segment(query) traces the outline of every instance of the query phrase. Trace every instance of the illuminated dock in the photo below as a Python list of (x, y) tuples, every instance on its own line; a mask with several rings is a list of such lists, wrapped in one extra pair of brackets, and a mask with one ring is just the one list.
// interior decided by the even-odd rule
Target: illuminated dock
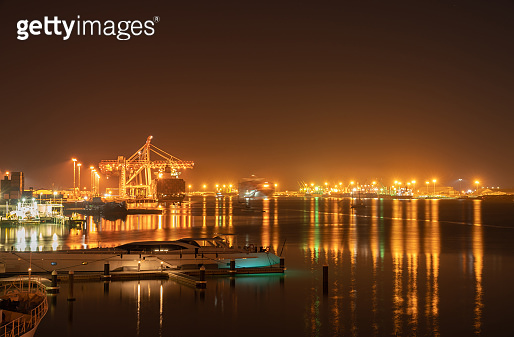
[[(205, 282), (202, 272), (206, 276), (234, 276), (241, 275), (274, 274), (283, 274), (286, 268), (282, 265), (275, 267), (253, 268), (217, 269), (194, 269), (166, 271), (141, 271), (139, 272), (133, 271), (111, 272), (107, 275), (103, 273), (74, 273), (74, 282), (115, 281), (166, 279), (170, 279), (182, 284), (198, 288), (205, 288)], [(57, 276), (58, 282), (70, 282), (70, 274), (61, 274)]]

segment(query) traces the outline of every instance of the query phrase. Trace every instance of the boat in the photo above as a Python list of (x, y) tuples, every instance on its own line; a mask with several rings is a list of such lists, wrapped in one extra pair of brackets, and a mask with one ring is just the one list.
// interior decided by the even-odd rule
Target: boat
[(279, 263), (280, 259), (266, 247), (258, 247), (254, 245), (248, 245), (241, 247), (230, 245), (228, 241), (220, 236), (210, 238), (185, 238), (173, 241), (147, 241), (126, 243), (113, 248), (99, 248), (70, 250), (30, 252), (6, 251), (0, 252), (0, 272), (8, 274), (25, 272), (31, 263), (32, 273), (49, 273), (55, 270), (62, 273), (71, 271), (78, 272), (104, 272), (104, 264), (109, 264), (109, 271), (156, 271), (198, 268), (203, 265), (207, 268), (219, 269), (230, 268), (230, 262), (234, 259), (236, 268), (252, 268), (269, 267)]
[(30, 277), (28, 278), (20, 278), (14, 280), (0, 281), (0, 313), (1, 319), (0, 332), (0, 336), (21, 337), (33, 337), (38, 326), (48, 310), (48, 305), (46, 292), (46, 288), (40, 281)]
[(61, 223), (64, 218), (62, 215), (62, 204), (38, 204), (35, 198), (28, 200), (24, 198), (17, 203), (16, 209), (6, 213), (6, 218), (0, 218), (0, 223), (10, 224), (8, 223), (17, 224), (37, 224), (46, 222)]

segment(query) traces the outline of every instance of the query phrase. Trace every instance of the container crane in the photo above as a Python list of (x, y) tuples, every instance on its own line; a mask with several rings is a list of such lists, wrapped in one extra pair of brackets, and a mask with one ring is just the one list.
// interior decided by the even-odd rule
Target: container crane
[[(119, 195), (123, 198), (153, 198), (157, 199), (158, 180), (167, 179), (177, 179), (181, 172), (178, 170), (193, 168), (195, 162), (189, 161), (183, 161), (150, 143), (154, 136), (149, 136), (143, 146), (131, 156), (127, 159), (123, 156), (118, 156), (118, 160), (102, 160), (99, 164), (99, 170), (104, 174), (108, 176), (119, 176)], [(158, 158), (155, 160), (151, 160), (151, 153)]]

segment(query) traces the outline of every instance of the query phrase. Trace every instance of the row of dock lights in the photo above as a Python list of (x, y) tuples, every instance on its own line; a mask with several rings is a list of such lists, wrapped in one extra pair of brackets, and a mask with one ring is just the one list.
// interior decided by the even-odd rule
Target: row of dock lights
[[(232, 192), (237, 191), (237, 188), (232, 184), (215, 184), (214, 187), (215, 191), (220, 192)], [(203, 183), (202, 188), (202, 192), (207, 192), (208, 190), (208, 185)], [(188, 191), (191, 192), (192, 187), (194, 186), (190, 184), (189, 186), (188, 184)], [(275, 183), (274, 185), (275, 189), (277, 189), (279, 184)], [(266, 187), (270, 187), (268, 186), (263, 186)], [(158, 176), (161, 177), (161, 175)]]
[[(366, 184), (362, 185), (354, 181), (349, 181), (347, 185), (341, 182), (333, 184), (326, 182), (321, 186), (314, 183), (306, 184), (300, 188), (300, 192), (311, 194), (340, 193), (350, 193), (358, 191), (365, 192), (370, 192), (390, 194), (403, 193), (403, 194), (414, 195), (414, 193), (419, 193), (422, 191), (416, 190), (417, 181), (413, 180), (403, 183), (401, 181), (395, 180), (391, 186), (383, 185), (374, 181), (370, 184)], [(434, 178), (425, 182), (426, 186), (426, 193), (427, 195), (431, 194), (436, 195), (437, 191), (437, 184), (438, 180)], [(463, 179), (458, 179), (459, 183), (459, 194), (464, 193), (462, 190), (462, 183)], [(476, 180), (474, 182), (475, 186), (476, 184), (475, 193), (478, 193), (480, 181)], [(468, 191), (467, 193), (472, 193), (472, 191)]]

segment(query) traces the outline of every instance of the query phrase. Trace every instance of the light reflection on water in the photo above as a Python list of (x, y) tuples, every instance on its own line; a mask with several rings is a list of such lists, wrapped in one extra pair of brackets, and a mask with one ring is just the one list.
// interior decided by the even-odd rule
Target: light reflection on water
[[(80, 284), (71, 327), (75, 336), (93, 327), (76, 318), (79, 311), (88, 316), (112, 307), (120, 313), (111, 318), (123, 325), (124, 317), (133, 317), (135, 324), (122, 327), (123, 335), (168, 335), (176, 327), (169, 322), (191, 322), (190, 315), (203, 315), (212, 325), (219, 324), (234, 332), (244, 330), (246, 335), (280, 335), (272, 332), (286, 325), (290, 335), (321, 336), (344, 335), (378, 336), (387, 335), (452, 335), (492, 334), (497, 331), (511, 331), (509, 319), (498, 320), (511, 305), (504, 299), (513, 294), (511, 285), (514, 279), (510, 265), (514, 251), (511, 247), (514, 229), (495, 217), (498, 207), (512, 219), (514, 213), (511, 205), (489, 205), (481, 201), (431, 200), (366, 200), (368, 208), (353, 211), (348, 199), (308, 198), (294, 199), (274, 198), (241, 203), (235, 198), (214, 198), (198, 197), (180, 206), (171, 206), (161, 215), (134, 215), (113, 221), (89, 217), (83, 227), (71, 228), (60, 225), (29, 225), (16, 228), (2, 227), (0, 240), (4, 249), (33, 250), (113, 246), (126, 242), (145, 240), (171, 240), (183, 237), (210, 236), (220, 233), (238, 233), (238, 244), (259, 243), (279, 252), (283, 249), (288, 269), (285, 275), (267, 275), (209, 279), (207, 290), (202, 292), (168, 281), (113, 282), (108, 293), (95, 290), (100, 284)], [(63, 289), (54, 309), (54, 318), (46, 318), (41, 330), (58, 321), (60, 316), (69, 309), (62, 299), (66, 293)], [(329, 295), (323, 296), (321, 269), (324, 264), (329, 265)], [(247, 326), (255, 325), (254, 318), (265, 311), (267, 328), (258, 326), (248, 331)], [(204, 334), (210, 331), (208, 327), (194, 326), (191, 331)], [(186, 310), (175, 310), (170, 303), (181, 306)], [(115, 293), (119, 303), (109, 301)], [(120, 306), (127, 301), (135, 305)]]

